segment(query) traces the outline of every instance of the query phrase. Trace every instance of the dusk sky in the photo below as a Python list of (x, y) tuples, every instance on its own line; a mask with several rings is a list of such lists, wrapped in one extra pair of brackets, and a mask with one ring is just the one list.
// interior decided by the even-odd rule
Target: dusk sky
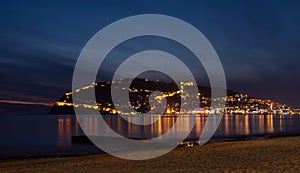
[[(147, 2), (133, 1), (67, 1), (63, 2), (57, 1), (1, 1), (0, 8), (0, 77), (1, 81), (0, 90), (0, 113), (7, 114), (11, 113), (5, 109), (17, 108), (18, 104), (26, 115), (26, 106), (39, 105), (49, 106), (61, 97), (64, 92), (71, 91), (73, 70), (78, 57), (83, 47), (94, 34), (107, 25), (120, 19), (134, 15), (143, 14), (162, 14), (172, 16), (183, 20), (193, 25), (205, 35), (214, 47), (220, 58), (224, 68), (228, 88), (237, 91), (256, 97), (271, 99), (300, 108), (300, 79), (300, 1), (256, 1), (222, 1), (200, 2), (174, 1), (151, 1)], [(37, 113), (48, 113), (43, 110), (37, 110)]]

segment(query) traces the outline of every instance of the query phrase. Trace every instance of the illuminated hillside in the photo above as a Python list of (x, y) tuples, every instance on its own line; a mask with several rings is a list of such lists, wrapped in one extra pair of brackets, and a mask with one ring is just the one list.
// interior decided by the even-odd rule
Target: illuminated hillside
[[(208, 114), (211, 112), (210, 105), (211, 101), (210, 96), (210, 88), (206, 87), (198, 86), (198, 94), (194, 96), (186, 95), (183, 90), (189, 87), (195, 87), (195, 84), (191, 82), (180, 82), (180, 88), (174, 83), (168, 83), (156, 81), (150, 81), (147, 79), (135, 79), (131, 84), (128, 90), (130, 101), (129, 99), (130, 104), (134, 110), (130, 112), (122, 112), (122, 114), (129, 115), (134, 115), (138, 112), (143, 113), (148, 112), (151, 108), (149, 101), (149, 97), (153, 91), (160, 91), (163, 95), (154, 95), (155, 99), (159, 102), (166, 98), (165, 115), (188, 114)], [(92, 83), (92, 84), (76, 90), (75, 93), (69, 92), (65, 93), (62, 97), (50, 110), (50, 114), (74, 114), (74, 110), (73, 107), (82, 107), (82, 108), (98, 110), (103, 114), (117, 115), (121, 110), (116, 110), (111, 99), (111, 82), (100, 82), (98, 83)], [(227, 98), (217, 98), (226, 101), (226, 109), (222, 111), (227, 114), (298, 114), (299, 111), (287, 105), (276, 102), (271, 100), (267, 100), (250, 97), (248, 95), (227, 90)], [(74, 104), (72, 100), (72, 95), (77, 93), (77, 96), (84, 95), (90, 88), (95, 88), (96, 102), (95, 104), (88, 100), (81, 101), (82, 104)], [(180, 110), (181, 104), (191, 104), (187, 102), (181, 103), (181, 97), (195, 97), (200, 100), (200, 105), (191, 110)], [(129, 82), (129, 80), (120, 80), (115, 82)], [(117, 88), (121, 90), (126, 90), (126, 88)], [(122, 107), (124, 105), (118, 105)]]

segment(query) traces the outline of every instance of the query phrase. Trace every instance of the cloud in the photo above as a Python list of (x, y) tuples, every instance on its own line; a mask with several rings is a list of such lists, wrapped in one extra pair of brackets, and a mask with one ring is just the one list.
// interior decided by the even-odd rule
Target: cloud
[[(54, 105), (52, 103), (40, 102), (32, 102), (26, 101), (10, 100), (0, 100), (0, 103), (15, 104), (31, 105), (37, 105), (48, 106), (50, 107)], [(1, 109), (0, 111), (1, 113)]]

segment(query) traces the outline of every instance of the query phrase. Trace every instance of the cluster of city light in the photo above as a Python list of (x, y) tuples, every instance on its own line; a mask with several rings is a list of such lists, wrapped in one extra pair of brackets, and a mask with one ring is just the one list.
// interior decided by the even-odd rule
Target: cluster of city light
[[(227, 102), (225, 113), (230, 114), (299, 114), (300, 110), (299, 109), (295, 109), (285, 104), (281, 104), (277, 102), (271, 100), (267, 100), (256, 98), (248, 97), (248, 95), (242, 94), (236, 94), (232, 96), (227, 96), (226, 100)], [(231, 103), (231, 105), (229, 104), (227, 103)]]
[[(218, 98), (217, 100), (227, 101), (226, 109), (221, 111), (225, 114), (287, 114), (300, 114), (300, 109), (294, 109), (284, 104), (279, 103), (271, 100), (267, 100), (249, 97), (245, 94), (234, 94), (236, 95), (228, 96), (225, 98)], [(175, 103), (173, 106), (168, 104), (165, 111), (165, 114), (212, 114), (212, 109), (210, 106), (211, 99), (202, 95), (199, 93), (195, 96), (190, 95), (186, 92), (184, 92), (187, 88), (185, 87), (194, 87), (197, 85), (192, 82), (180, 82), (180, 90), (176, 91), (168, 92), (164, 92), (160, 95), (154, 95), (154, 98), (160, 103), (164, 98), (173, 97), (176, 95), (179, 95), (184, 98), (195, 97), (201, 101), (199, 107), (192, 110), (181, 110), (179, 111), (178, 107), (180, 107), (179, 103)], [(115, 109), (112, 104), (108, 103), (104, 105), (92, 103), (82, 104), (75, 104), (68, 102), (68, 101), (73, 93), (69, 92), (64, 94), (66, 95), (64, 102), (56, 102), (56, 106), (64, 106), (83, 107), (89, 109), (94, 109), (106, 112), (110, 114), (116, 114), (121, 113), (125, 115), (134, 115), (138, 113), (134, 111), (130, 112), (122, 112)], [(80, 91), (89, 89), (98, 85), (99, 85), (103, 88), (106, 84), (110, 84), (110, 82), (100, 84), (94, 83), (90, 84), (92, 85), (85, 86), (79, 89), (75, 90), (75, 92), (80, 92)], [(145, 96), (149, 97), (149, 95), (152, 91), (145, 89), (130, 88), (127, 90), (131, 93), (142, 92), (150, 93)], [(147, 104), (137, 100), (138, 106), (131, 106), (135, 109)], [(129, 102), (118, 106), (128, 106)], [(192, 104), (187, 101), (180, 104)], [(151, 108), (155, 110), (155, 106)], [(146, 78), (145, 81), (149, 81)], [(114, 84), (116, 81), (112, 81)], [(123, 90), (127, 88), (121, 88)], [(118, 81), (119, 83), (123, 81)]]

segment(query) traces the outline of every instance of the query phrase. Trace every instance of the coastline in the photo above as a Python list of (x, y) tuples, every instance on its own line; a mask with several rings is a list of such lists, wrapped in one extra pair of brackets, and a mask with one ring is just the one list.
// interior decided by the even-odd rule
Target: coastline
[[(88, 136), (72, 136), (72, 140), (73, 146), (49, 147), (36, 148), (22, 149), (10, 149), (0, 150), (0, 161), (19, 159), (34, 158), (60, 157), (79, 156), (83, 155), (98, 154), (106, 154), (106, 153), (93, 144), (87, 137)], [(298, 132), (282, 133), (259, 134), (253, 135), (237, 135), (228, 137), (216, 136), (212, 137), (206, 144), (213, 143), (219, 143), (236, 142), (254, 140), (262, 140), (279, 138), (294, 137), (300, 137), (300, 132), (296, 131)], [(199, 146), (198, 139), (190, 138), (186, 138), (183, 142), (179, 143), (177, 148), (181, 147), (185, 147), (187, 145)], [(144, 140), (148, 138), (130, 138), (137, 140)]]
[(193, 172), (197, 171), (210, 172), (230, 171), (239, 172), (251, 171), (286, 172), (300, 172), (300, 136), (291, 136), (289, 137), (280, 137), (251, 140), (222, 142), (215, 142), (209, 143), (203, 146), (185, 147), (179, 147), (163, 156), (145, 161), (132, 161), (120, 159), (107, 154), (72, 155), (60, 157), (42, 157), (30, 158), (6, 159), (0, 161), (0, 168), (1, 172), (13, 172), (17, 171), (32, 172), (51, 172), (55, 171), (62, 172), (96, 172), (94, 171), (109, 172), (124, 171), (139, 172), (143, 171), (150, 172), (171, 172), (182, 171)]

